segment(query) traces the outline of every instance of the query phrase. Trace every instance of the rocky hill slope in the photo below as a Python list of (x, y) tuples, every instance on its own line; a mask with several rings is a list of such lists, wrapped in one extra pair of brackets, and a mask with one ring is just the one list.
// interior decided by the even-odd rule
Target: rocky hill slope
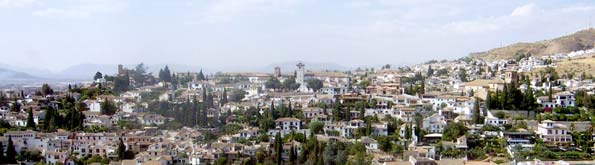
[(573, 51), (589, 49), (593, 48), (595, 43), (595, 29), (591, 28), (590, 29), (582, 30), (572, 34), (553, 39), (535, 42), (533, 43), (518, 43), (503, 47), (492, 49), (488, 51), (484, 52), (471, 53), (469, 57), (476, 59), (482, 59), (490, 61), (495, 60), (501, 60), (514, 59), (518, 56), (525, 55), (538, 56), (551, 55), (556, 54), (573, 52)]

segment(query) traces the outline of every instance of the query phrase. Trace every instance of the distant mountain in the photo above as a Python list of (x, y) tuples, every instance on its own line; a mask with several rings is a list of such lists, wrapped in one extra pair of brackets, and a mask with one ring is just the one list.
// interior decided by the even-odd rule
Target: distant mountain
[(503, 47), (492, 49), (488, 51), (484, 52), (471, 53), (470, 57), (477, 59), (494, 60), (499, 60), (514, 59), (516, 55), (525, 54), (529, 54), (532, 56), (538, 56), (551, 55), (563, 53), (567, 53), (580, 50), (590, 49), (594, 47), (595, 41), (595, 29), (591, 28), (590, 29), (582, 30), (572, 34), (549, 40), (540, 41), (532, 43), (518, 43)]
[(39, 78), (23, 72), (20, 72), (7, 69), (1, 68), (0, 69), (0, 79), (5, 80), (28, 80), (39, 79)]

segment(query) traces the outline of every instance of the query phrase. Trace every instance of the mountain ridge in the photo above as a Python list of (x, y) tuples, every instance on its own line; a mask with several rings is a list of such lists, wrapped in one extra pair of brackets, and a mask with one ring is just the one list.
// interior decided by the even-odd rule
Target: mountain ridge
[(519, 55), (529, 55), (535, 57), (567, 53), (580, 50), (590, 49), (595, 46), (595, 29), (590, 28), (574, 32), (574, 33), (551, 39), (543, 40), (535, 42), (521, 42), (502, 47), (494, 48), (487, 51), (470, 53), (468, 57), (475, 59), (481, 59), (489, 61), (500, 60), (508, 60), (516, 58)]

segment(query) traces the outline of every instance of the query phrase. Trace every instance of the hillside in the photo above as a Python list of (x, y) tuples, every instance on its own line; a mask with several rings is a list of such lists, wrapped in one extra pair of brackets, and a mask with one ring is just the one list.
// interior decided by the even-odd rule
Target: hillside
[(540, 56), (556, 54), (563, 53), (568, 53), (573, 51), (582, 50), (593, 48), (595, 41), (595, 29), (591, 28), (591, 29), (582, 30), (572, 34), (549, 40), (540, 41), (532, 43), (518, 43), (503, 47), (492, 49), (486, 52), (471, 53), (470, 56), (475, 59), (482, 59), (490, 61), (495, 60), (514, 59), (516, 54), (529, 54), (533, 56)]
[(37, 79), (37, 77), (32, 76), (28, 74), (21, 72), (19, 72), (11, 70), (0, 68), (0, 79), (5, 80), (24, 80), (33, 79)]
[[(556, 62), (556, 68), (555, 68), (559, 75), (570, 74), (575, 76), (579, 76), (580, 75), (584, 72), (587, 76), (591, 75), (595, 75), (595, 55), (591, 55), (589, 56), (577, 58), (567, 59)], [(532, 72), (534, 73), (538, 73), (545, 70), (545, 68), (537, 68), (537, 69)]]

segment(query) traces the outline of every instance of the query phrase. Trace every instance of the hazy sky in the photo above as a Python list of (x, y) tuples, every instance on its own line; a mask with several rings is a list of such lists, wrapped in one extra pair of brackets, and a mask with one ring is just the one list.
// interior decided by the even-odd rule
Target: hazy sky
[(131, 64), (141, 62), (156, 64), (187, 64), (206, 67), (223, 66), (256, 66), (279, 62), (300, 60), (327, 62), (350, 66), (385, 64), (416, 63), (434, 59), (452, 59), (464, 56), (470, 52), (481, 51), (515, 42), (542, 40), (574, 32), (588, 27), (590, 17), (595, 15), (595, 2), (562, 0), (555, 1), (455, 0), (432, 1), (427, 0), (210, 0), (0, 0), (0, 63), (58, 70), (80, 63), (110, 64), (117, 63)]

